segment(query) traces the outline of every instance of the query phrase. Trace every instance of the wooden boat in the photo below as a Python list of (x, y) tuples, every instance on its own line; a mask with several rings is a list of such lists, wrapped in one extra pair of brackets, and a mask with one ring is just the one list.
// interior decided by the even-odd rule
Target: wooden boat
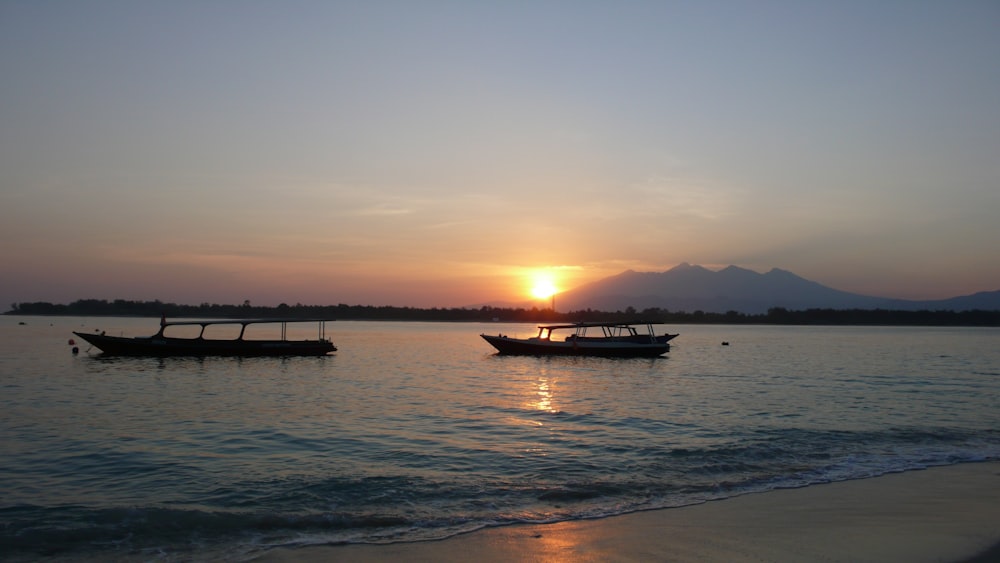
[[(515, 338), (500, 334), (496, 336), (481, 334), (481, 337), (497, 349), (499, 354), (512, 355), (571, 355), (617, 357), (656, 357), (668, 352), (670, 348), (669, 341), (678, 334), (655, 335), (652, 323), (619, 323), (585, 322), (584, 323), (539, 325), (537, 335), (529, 338)], [(563, 339), (553, 338), (553, 331), (570, 330), (574, 331)], [(640, 333), (635, 326), (640, 324), (646, 327), (646, 333)], [(598, 329), (600, 333), (595, 335), (593, 330), (588, 336), (588, 329)]]
[[(229, 320), (167, 321), (161, 318), (159, 331), (154, 336), (140, 337), (108, 336), (103, 333), (73, 333), (108, 355), (147, 356), (321, 356), (338, 350), (325, 335), (325, 322), (333, 319), (235, 319)], [(290, 340), (286, 339), (287, 323), (313, 322), (318, 323), (318, 335), (316, 340)], [(257, 339), (245, 338), (246, 330), (250, 324), (281, 323), (280, 339)], [(235, 339), (205, 338), (205, 329), (213, 325), (240, 325), (239, 334)], [(163, 333), (168, 327), (197, 325), (201, 327), (197, 337), (185, 337), (167, 336)]]

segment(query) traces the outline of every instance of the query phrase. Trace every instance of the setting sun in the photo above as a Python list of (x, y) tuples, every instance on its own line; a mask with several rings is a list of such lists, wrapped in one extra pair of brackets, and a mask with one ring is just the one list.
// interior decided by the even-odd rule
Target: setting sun
[(547, 299), (558, 292), (558, 288), (556, 287), (552, 275), (547, 273), (539, 273), (534, 276), (533, 280), (533, 284), (531, 288), (531, 294), (538, 299)]

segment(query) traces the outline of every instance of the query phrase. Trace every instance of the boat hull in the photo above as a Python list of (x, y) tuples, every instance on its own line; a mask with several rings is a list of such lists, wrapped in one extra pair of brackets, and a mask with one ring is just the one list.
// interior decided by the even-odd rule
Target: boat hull
[(132, 356), (321, 356), (336, 351), (336, 347), (328, 340), (308, 340), (300, 341), (278, 340), (225, 340), (163, 337), (159, 336), (129, 338), (74, 332), (78, 336), (100, 350), (107, 355)]
[(627, 340), (591, 339), (570, 339), (566, 341), (556, 341), (534, 338), (524, 339), (481, 334), (482, 338), (504, 355), (546, 355), (614, 357), (620, 358), (639, 357), (657, 357), (669, 352), (670, 346), (666, 341), (640, 342)]

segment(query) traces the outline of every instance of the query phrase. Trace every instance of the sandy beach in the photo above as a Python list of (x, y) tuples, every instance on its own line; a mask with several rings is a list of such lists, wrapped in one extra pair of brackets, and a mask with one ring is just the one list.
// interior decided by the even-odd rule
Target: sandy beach
[(498, 562), (714, 561), (921, 562), (994, 561), (998, 556), (996, 548), (1000, 540), (1000, 462), (986, 462), (934, 468), (866, 479), (760, 493), (686, 507), (642, 512), (609, 518), (542, 525), (521, 525), (489, 529), (438, 541), (384, 545), (344, 545), (272, 550), (257, 560), (263, 562), (394, 561), (427, 562)]

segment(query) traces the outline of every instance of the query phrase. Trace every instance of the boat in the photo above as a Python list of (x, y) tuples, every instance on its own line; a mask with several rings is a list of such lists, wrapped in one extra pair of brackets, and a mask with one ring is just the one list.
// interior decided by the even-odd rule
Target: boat
[[(529, 338), (516, 338), (501, 334), (495, 336), (484, 334), (479, 335), (503, 355), (569, 355), (615, 357), (657, 357), (669, 351), (670, 347), (669, 341), (679, 335), (666, 333), (661, 335), (656, 335), (652, 323), (633, 322), (629, 323), (582, 322), (570, 324), (551, 324), (539, 325), (537, 335)], [(554, 337), (554, 331), (573, 331), (564, 338)], [(644, 325), (646, 330), (644, 334), (637, 330), (636, 325)]]
[[(93, 333), (73, 332), (78, 336), (107, 355), (130, 356), (322, 356), (337, 350), (330, 339), (325, 336), (325, 323), (333, 319), (250, 319), (171, 321), (161, 318), (159, 331), (152, 336), (140, 337), (110, 336), (103, 333)], [(318, 337), (314, 340), (287, 340), (287, 323), (318, 323)], [(280, 339), (265, 339), (245, 338), (247, 326), (265, 323), (280, 323)], [(205, 338), (205, 328), (214, 325), (240, 325), (238, 336), (234, 339)], [(167, 328), (186, 325), (201, 326), (197, 337), (181, 337), (164, 335)]]

